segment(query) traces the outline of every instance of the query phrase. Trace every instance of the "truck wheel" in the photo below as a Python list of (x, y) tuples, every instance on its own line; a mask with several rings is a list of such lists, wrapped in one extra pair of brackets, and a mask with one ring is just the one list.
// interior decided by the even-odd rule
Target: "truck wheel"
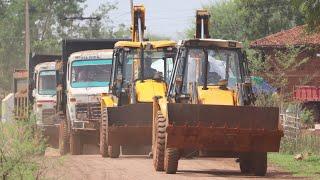
[(241, 161), (239, 163), (241, 172), (242, 173), (246, 174), (251, 172), (252, 168), (252, 164), (251, 157), (249, 153), (242, 153), (244, 154), (240, 154), (239, 160)]
[(156, 122), (157, 123), (153, 124), (155, 132), (153, 132), (155, 136), (155, 141), (153, 145), (153, 161), (154, 167), (156, 171), (164, 171), (164, 162), (165, 144), (165, 135), (166, 121), (164, 117), (160, 111), (157, 112)]
[(253, 153), (252, 158), (252, 166), (254, 174), (254, 175), (259, 176), (265, 176), (265, 175), (267, 171), (267, 153), (265, 152), (261, 152), (257, 153)]
[(67, 124), (65, 120), (63, 120), (60, 122), (59, 129), (59, 149), (60, 155), (64, 155), (68, 153), (68, 128)]
[(107, 120), (107, 109), (105, 108), (104, 107), (101, 118), (102, 117), (100, 125), (100, 153), (102, 157), (108, 157), (108, 148), (106, 140), (107, 137), (106, 136), (107, 124), (106, 126)]
[(70, 137), (70, 149), (71, 155), (80, 155), (82, 151), (82, 146), (80, 138), (80, 135), (79, 134), (75, 132), (71, 132)]
[(109, 157), (114, 158), (118, 158), (120, 154), (120, 146), (116, 145), (112, 146), (108, 146), (108, 151)]
[(177, 172), (179, 157), (179, 153), (178, 149), (174, 148), (167, 148), (165, 154), (165, 158), (164, 162), (165, 166), (165, 172), (168, 174), (175, 174)]

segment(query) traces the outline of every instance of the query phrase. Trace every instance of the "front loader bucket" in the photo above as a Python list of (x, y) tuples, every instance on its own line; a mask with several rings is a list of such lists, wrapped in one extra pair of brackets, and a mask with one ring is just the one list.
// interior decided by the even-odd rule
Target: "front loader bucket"
[(128, 145), (140, 146), (138, 145), (151, 145), (152, 141), (152, 103), (139, 103), (137, 104), (133, 104), (117, 107), (107, 108), (108, 118), (108, 145), (121, 145), (123, 146)]
[(193, 148), (225, 152), (279, 152), (280, 140), (284, 133), (278, 127), (279, 120), (279, 108), (263, 107), (239, 106), (207, 105), (191, 104), (169, 103), (168, 108), (167, 146), (183, 149)]

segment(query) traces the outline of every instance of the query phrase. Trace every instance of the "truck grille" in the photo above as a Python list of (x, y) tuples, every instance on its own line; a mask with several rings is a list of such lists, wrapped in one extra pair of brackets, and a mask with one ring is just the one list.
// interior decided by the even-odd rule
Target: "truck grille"
[(43, 109), (42, 112), (42, 119), (44, 124), (48, 124), (47, 125), (56, 123), (55, 120), (56, 122), (55, 115), (55, 109)]
[(76, 104), (76, 109), (77, 117), (85, 115), (85, 120), (99, 120), (101, 116), (101, 112), (100, 103), (85, 103), (81, 104)]

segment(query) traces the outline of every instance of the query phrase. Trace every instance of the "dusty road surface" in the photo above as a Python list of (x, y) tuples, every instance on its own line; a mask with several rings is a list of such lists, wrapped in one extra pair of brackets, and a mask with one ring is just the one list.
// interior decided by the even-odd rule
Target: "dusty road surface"
[(269, 167), (267, 176), (262, 178), (248, 175), (241, 175), (237, 162), (236, 164), (234, 159), (208, 158), (186, 159), (180, 160), (177, 174), (169, 175), (162, 172), (155, 172), (152, 164), (152, 160), (145, 156), (122, 156), (118, 159), (102, 158), (98, 155), (85, 155), (73, 156), (69, 155), (62, 157), (58, 157), (52, 153), (48, 153), (49, 159), (59, 159), (60, 163), (55, 165), (55, 167), (47, 172), (46, 178), (50, 179), (73, 180), (98, 180), (102, 179), (113, 180), (148, 180), (173, 179), (171, 180), (180, 179), (185, 180), (208, 179), (219, 179), (223, 180), (228, 179), (294, 179), (289, 173), (282, 172), (273, 167)]

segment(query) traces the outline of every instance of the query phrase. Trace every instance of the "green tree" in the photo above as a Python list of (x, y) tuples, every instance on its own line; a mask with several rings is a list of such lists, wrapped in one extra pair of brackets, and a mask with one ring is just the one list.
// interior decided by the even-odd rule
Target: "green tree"
[(97, 9), (97, 10), (90, 15), (90, 16), (94, 17), (98, 17), (102, 19), (98, 20), (93, 20), (86, 21), (84, 25), (80, 27), (79, 33), (82, 38), (123, 38), (128, 37), (130, 33), (129, 28), (128, 28), (123, 24), (118, 25), (118, 27), (114, 27), (112, 19), (109, 17), (109, 13), (114, 10), (116, 9), (116, 4), (115, 4), (107, 2), (103, 4)]
[[(31, 45), (31, 51), (41, 53), (47, 53), (56, 54), (60, 53), (61, 49), (60, 43), (62, 38), (114, 38), (119, 37), (121, 38), (129, 36), (129, 29), (123, 25), (119, 25), (118, 27), (114, 27), (112, 21), (109, 16), (109, 13), (116, 8), (116, 4), (107, 2), (102, 4), (94, 13), (90, 15), (100, 17), (101, 21), (91, 20), (82, 21), (76, 20), (66, 20), (66, 17), (80, 17), (84, 15), (85, 3), (86, 0), (70, 0), (66, 1), (54, 0), (30, 0), (30, 23)], [(0, 89), (11, 90), (12, 74), (14, 68), (25, 68), (24, 65), (24, 1), (8, 0), (0, 0), (0, 85)]]
[[(248, 1), (236, 0), (223, 0), (219, 1), (213, 1), (204, 6), (204, 9), (207, 9), (211, 15), (210, 22), (210, 33), (213, 38), (231, 39), (241, 41), (248, 41), (264, 37), (266, 36), (304, 23), (303, 15), (298, 11), (295, 8), (291, 0), (252, 0)], [(188, 37), (193, 37), (195, 23), (193, 23), (192, 27), (187, 32)]]
[[(30, 30), (32, 51), (47, 53), (56, 53), (62, 48), (59, 48), (59, 38), (66, 37), (70, 34), (74, 27), (72, 23), (64, 21), (62, 16), (81, 15), (83, 12), (82, 4), (85, 0), (56, 1), (58, 0), (30, 0)], [(12, 81), (11, 77), (14, 68), (25, 68), (24, 65), (24, 1), (6, 0), (0, 0), (0, 9), (1, 7), (0, 19), (0, 87), (6, 90), (10, 90)]]
[(222, 0), (224, 1), (218, 1), (208, 5), (209, 6), (205, 6), (205, 9), (208, 9), (211, 16), (210, 22), (211, 21), (209, 29), (210, 29), (210, 34), (213, 38), (230, 39), (242, 41), (246, 39), (244, 29), (245, 26), (243, 17), (241, 13), (238, 9), (237, 3), (234, 1)]
[(243, 18), (245, 26), (244, 26), (248, 39), (252, 40), (264, 37), (271, 34), (284, 30), (303, 23), (302, 16), (300, 12), (295, 10), (295, 8), (290, 0), (258, 0), (246, 1), (236, 0), (237, 5), (239, 9), (242, 13)]
[(320, 31), (320, 1), (318, 0), (307, 0), (309, 1), (303, 0), (292, 0), (292, 1), (297, 8), (298, 9), (300, 10), (305, 17), (305, 20), (308, 25), (308, 30), (313, 31)]

